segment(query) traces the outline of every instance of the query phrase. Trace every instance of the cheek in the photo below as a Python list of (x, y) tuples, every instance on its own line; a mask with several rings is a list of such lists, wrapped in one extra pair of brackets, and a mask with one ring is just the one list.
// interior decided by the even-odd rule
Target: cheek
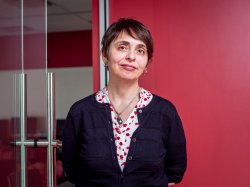
[(147, 63), (147, 59), (145, 60), (146, 59), (142, 59), (139, 64), (141, 70), (144, 70), (146, 68), (148, 61)]
[(116, 63), (118, 63), (123, 60), (125, 59), (125, 55), (121, 53), (118, 53), (114, 51), (111, 51), (109, 61)]
[(121, 56), (115, 56), (114, 55), (113, 60), (115, 63), (119, 63), (125, 59), (124, 57), (120, 55)]

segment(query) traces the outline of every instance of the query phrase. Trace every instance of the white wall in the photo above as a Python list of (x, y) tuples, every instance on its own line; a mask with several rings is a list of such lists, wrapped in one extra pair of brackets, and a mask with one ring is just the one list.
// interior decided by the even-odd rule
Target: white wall
[(1, 71), (0, 74), (0, 119), (8, 119), (13, 117), (15, 112), (14, 109), (14, 75), (18, 72), (10, 71)]
[[(93, 89), (92, 67), (80, 67), (76, 68), (55, 68), (47, 70), (55, 73), (56, 103), (56, 119), (62, 119), (66, 118), (67, 113), (71, 105), (76, 101), (92, 93)], [(46, 108), (46, 79), (44, 70), (28, 70), (24, 73), (27, 73), (27, 112), (28, 116), (45, 117), (47, 109)], [(18, 72), (10, 71), (0, 71), (0, 95), (1, 93), (0, 102), (0, 119), (9, 119), (18, 115), (17, 106), (17, 102), (15, 102), (15, 88), (14, 75)]]
[(67, 115), (69, 109), (73, 103), (93, 93), (93, 86), (92, 67), (81, 67), (77, 68), (54, 68), (49, 70), (50, 72), (54, 72), (55, 73), (56, 95), (56, 118), (59, 119), (65, 119)]

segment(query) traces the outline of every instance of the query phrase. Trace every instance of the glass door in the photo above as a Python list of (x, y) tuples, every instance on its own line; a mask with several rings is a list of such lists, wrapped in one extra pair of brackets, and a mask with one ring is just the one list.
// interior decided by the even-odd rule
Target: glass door
[(24, 88), (23, 97), (21, 94), (21, 103), (23, 102), (22, 110), (24, 110), (20, 117), (24, 119), (20, 125), (22, 129), (20, 131), (21, 138), (19, 139), (20, 145), (16, 145), (21, 148), (21, 157), (20, 163), (22, 167), (21, 177), (20, 181), (22, 186), (26, 186), (30, 187), (33, 186), (46, 187), (48, 179), (47, 172), (47, 164), (48, 160), (47, 155), (47, 149), (48, 143), (47, 139), (48, 135), (47, 126), (47, 94), (46, 89), (47, 81), (46, 42), (46, 6), (45, 1), (34, 0), (36, 1), (28, 0), (23, 0), (22, 13), (22, 25), (23, 47), (22, 45), (23, 53), (23, 66), (22, 73), (23, 79), (21, 83)]
[(21, 177), (16, 175), (16, 173), (20, 168), (19, 160), (20, 156), (20, 148), (12, 146), (8, 143), (19, 137), (18, 136), (17, 129), (19, 122), (18, 108), (16, 108), (16, 103), (18, 102), (16, 99), (16, 88), (14, 87), (15, 81), (15, 75), (20, 74), (22, 70), (22, 65), (21, 61), (22, 57), (21, 52), (21, 16), (20, 12), (21, 8), (21, 4), (15, 4), (13, 5), (6, 1), (0, 1), (0, 49), (1, 53), (0, 58), (0, 90), (1, 95), (0, 100), (0, 167), (1, 165), (0, 176), (1, 186), (9, 187), (19, 183)]
[(0, 105), (0, 166), (1, 164), (0, 176), (1, 186), (8, 187), (52, 187), (56, 182), (54, 177), (55, 175), (54, 165), (55, 151), (54, 149), (58, 144), (53, 140), (55, 133), (53, 129), (55, 125), (54, 120), (54, 93), (53, 74), (47, 74), (47, 12), (47, 1), (35, 0), (0, 0), (0, 49), (1, 53), (0, 58), (0, 86), (1, 90)]

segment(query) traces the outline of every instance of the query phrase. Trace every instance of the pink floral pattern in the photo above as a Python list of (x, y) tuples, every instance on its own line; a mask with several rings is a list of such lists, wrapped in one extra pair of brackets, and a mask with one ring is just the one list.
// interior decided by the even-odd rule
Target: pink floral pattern
[(119, 125), (117, 122), (116, 114), (107, 96), (108, 96), (108, 92), (106, 88), (106, 87), (96, 93), (96, 100), (100, 103), (109, 103), (111, 111), (111, 115), (113, 123), (113, 130), (116, 148), (116, 152), (119, 164), (122, 172), (126, 163), (127, 156), (129, 149), (131, 139), (134, 132), (138, 127), (140, 124), (138, 123), (137, 112), (137, 108), (142, 108), (148, 105), (154, 96), (148, 91), (142, 88), (141, 87), (140, 94), (140, 99), (136, 105), (128, 118), (123, 124)]

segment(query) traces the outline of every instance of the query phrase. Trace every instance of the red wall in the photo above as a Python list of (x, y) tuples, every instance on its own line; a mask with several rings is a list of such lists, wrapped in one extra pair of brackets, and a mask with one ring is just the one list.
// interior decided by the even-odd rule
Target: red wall
[(126, 0), (110, 0), (110, 23), (120, 17), (132, 17), (138, 19), (150, 28), (155, 42), (155, 52), (152, 64), (147, 75), (141, 81), (142, 86), (174, 102), (182, 118), (187, 137), (188, 159), (188, 168), (183, 182), (177, 186), (190, 187), (248, 187), (250, 183), (250, 119), (249, 115), (250, 107), (250, 23), (250, 0), (194, 0), (190, 1), (182, 0), (147, 0)]
[(21, 60), (21, 47), (20, 49), (21, 43), (21, 37), (19, 36), (0, 36), (0, 70), (19, 69), (22, 67)]
[[(48, 33), (48, 63), (46, 66), (45, 57), (45, 34), (28, 34), (24, 35), (24, 68), (27, 69), (40, 68), (44, 68), (47, 66), (50, 68), (75, 67), (92, 66), (92, 31), (82, 31), (64, 32)], [(0, 58), (0, 70), (21, 69), (21, 36), (0, 36), (0, 49), (1, 53)]]
[(92, 66), (92, 32), (91, 30), (89, 31), (82, 31), (66, 32), (48, 33), (48, 67), (73, 67)]

